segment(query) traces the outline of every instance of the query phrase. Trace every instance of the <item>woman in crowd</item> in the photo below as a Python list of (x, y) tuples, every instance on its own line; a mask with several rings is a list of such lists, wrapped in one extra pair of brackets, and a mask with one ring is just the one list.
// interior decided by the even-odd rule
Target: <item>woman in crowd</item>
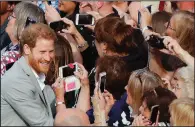
[[(55, 44), (55, 58), (53, 62), (50, 66), (50, 70), (47, 74), (46, 79), (46, 84), (50, 84), (49, 85), (53, 84), (58, 77), (59, 75), (59, 67), (67, 65), (71, 63), (74, 63), (73, 55), (71, 47), (68, 41), (61, 35), (57, 33), (57, 39), (58, 39), (56, 43)], [(64, 97), (66, 101), (65, 100), (66, 104), (66, 108), (67, 106), (68, 108), (73, 106), (74, 105), (76, 100), (75, 99), (75, 91), (73, 91), (66, 93), (66, 95)]]
[(194, 98), (194, 57), (192, 56), (179, 45), (178, 42), (170, 37), (164, 37), (164, 44), (166, 45), (167, 49), (167, 53), (168, 53), (177, 57), (183, 61), (185, 64), (186, 62), (187, 67), (183, 67), (176, 70), (172, 78), (170, 84), (169, 81), (165, 81), (170, 85), (169, 89), (173, 91), (177, 96), (178, 98), (187, 97)]
[[(149, 66), (150, 70), (156, 73), (162, 78), (171, 79), (173, 72), (168, 70), (166, 67), (166, 64), (170, 69), (170, 65), (165, 63), (168, 63), (166, 59), (169, 57), (165, 54), (159, 51), (160, 50), (152, 47), (150, 47), (150, 60)], [(163, 25), (170, 20), (171, 16), (171, 14), (167, 12), (163, 11), (161, 12), (157, 12), (152, 15), (151, 20), (151, 25), (153, 29), (153, 31), (161, 35), (163, 35), (164, 34), (166, 30), (166, 26)]]
[(171, 13), (166, 12), (164, 11), (160, 11), (162, 12), (157, 12), (153, 14), (152, 15), (151, 21), (151, 25), (153, 29), (153, 31), (161, 35), (163, 35), (164, 34), (166, 30), (166, 26), (164, 24), (168, 22), (169, 21), (171, 17)]
[[(153, 90), (154, 89), (157, 87), (162, 86), (162, 81), (160, 77), (154, 73), (151, 72), (146, 69), (140, 69), (142, 70), (137, 70), (132, 73), (129, 79), (128, 85), (125, 88), (127, 92), (127, 96), (125, 97), (126, 101), (129, 106), (130, 113), (122, 112), (122, 115), (121, 113), (123, 125), (131, 125), (135, 116), (139, 115), (139, 108), (142, 104), (142, 100), (141, 99), (144, 94), (144, 92)], [(100, 115), (103, 115), (100, 113), (104, 113), (106, 121), (107, 116), (109, 115), (105, 112), (107, 109), (111, 109), (109, 104), (115, 104), (113, 103), (114, 99), (114, 96), (113, 98), (112, 93), (109, 93), (109, 96), (110, 100), (105, 100), (108, 105), (103, 106), (101, 109), (94, 109), (94, 113), (95, 112)], [(104, 105), (104, 104), (101, 100), (107, 99), (105, 98), (100, 98), (102, 97), (97, 98), (97, 95), (95, 95), (96, 105)], [(121, 123), (116, 121), (116, 122), (113, 123), (113, 126), (120, 126), (121, 124)], [(98, 96), (105, 96), (103, 95), (105, 94), (100, 92)], [(100, 121), (102, 122), (104, 120), (103, 117)], [(108, 117), (112, 117), (113, 113), (112, 115), (110, 114), (111, 116)], [(124, 109), (127, 107), (123, 107)], [(118, 116), (119, 118), (119, 113)], [(109, 126), (109, 121), (108, 124)]]
[[(8, 25), (7, 26), (6, 31), (8, 34), (11, 40), (11, 43), (3, 49), (2, 48), (1, 55), (1, 76), (7, 71), (20, 56), (19, 53), (19, 40), (22, 32), (24, 28), (28, 26), (28, 25), (32, 22), (27, 19), (29, 16), (30, 20), (32, 20), (38, 23), (38, 22), (45, 23), (44, 12), (38, 7), (30, 2), (19, 2), (15, 7), (13, 11), (13, 14), (10, 16)], [(8, 65), (7, 67), (5, 66)], [(8, 58), (10, 59), (7, 59)]]
[[(170, 124), (170, 119), (169, 106), (173, 100), (177, 99), (177, 98), (174, 93), (165, 88), (162, 88), (161, 86), (156, 88), (155, 89), (144, 92), (144, 93), (141, 100), (142, 100), (142, 104), (139, 109), (139, 110), (141, 114), (137, 117), (135, 118), (133, 124), (131, 125), (138, 126), (146, 126), (154, 124), (158, 126), (169, 126)], [(155, 120), (153, 124), (151, 120), (150, 122), (152, 108), (155, 106), (158, 106), (158, 113), (156, 117), (156, 122)], [(144, 118), (142, 117), (143, 115), (144, 117)]]
[(134, 113), (130, 115), (134, 116), (132, 115), (138, 115), (139, 113), (139, 107), (141, 106), (142, 102), (141, 103), (141, 98), (146, 91), (151, 90), (159, 86), (163, 86), (161, 78), (156, 74), (150, 71), (146, 68), (147, 69), (143, 69), (137, 70), (133, 72), (132, 73), (129, 79), (127, 86), (125, 88), (127, 92), (127, 98), (126, 103), (130, 105), (133, 111), (131, 112)]
[(95, 42), (98, 53), (100, 57), (107, 56), (118, 56), (122, 59), (131, 67), (130, 72), (134, 70), (143, 68), (147, 66), (148, 57), (147, 48), (145, 44), (144, 46), (144, 39), (142, 35), (141, 31), (133, 28), (129, 25), (126, 25), (126, 24), (123, 20), (118, 17), (107, 17), (100, 19), (97, 23), (95, 27), (95, 34), (96, 42)]
[[(128, 106), (126, 103), (126, 93), (124, 96), (125, 90), (124, 88), (127, 83), (128, 83), (128, 79), (130, 74), (128, 70), (126, 69), (127, 65), (127, 64), (118, 57), (114, 57), (106, 56), (105, 57), (99, 58), (97, 62), (96, 76), (94, 77), (96, 81), (96, 83), (98, 82), (100, 86), (99, 78), (99, 74), (102, 72), (106, 72), (106, 75), (105, 84), (101, 84), (101, 85), (105, 85), (104, 87), (105, 91), (100, 91), (104, 94), (107, 93), (111, 93), (113, 96), (114, 103), (110, 107), (110, 108), (105, 110), (105, 112), (109, 118), (107, 122), (108, 122), (108, 125), (113, 126), (117, 121), (119, 124), (120, 125), (127, 125), (127, 123), (123, 123), (122, 121), (123, 117), (122, 117), (118, 114), (125, 113), (123, 114), (129, 114), (130, 110), (129, 112)], [(92, 107), (91, 109), (87, 111), (87, 113), (89, 117), (91, 123), (94, 123), (94, 117), (96, 114), (94, 113), (96, 109), (97, 108)], [(95, 85), (94, 83), (94, 87), (90, 86), (91, 90), (91, 94), (89, 95), (93, 96), (94, 94)], [(86, 98), (86, 96), (84, 97), (81, 95), (78, 96), (81, 98), (82, 98), (82, 100)], [(125, 115), (128, 117), (125, 119), (129, 120), (130, 118), (130, 116), (129, 115)], [(90, 105), (90, 100), (89, 98), (88, 102)], [(87, 106), (90, 107), (90, 106), (91, 105)]]
[(178, 11), (174, 13), (170, 20), (166, 25), (167, 26), (166, 35), (167, 35), (173, 38), (178, 40), (178, 42), (183, 49), (187, 51), (190, 55), (194, 56), (194, 14), (192, 12), (184, 11)]
[(191, 98), (180, 98), (182, 99), (177, 99), (172, 102), (169, 107), (170, 115), (171, 115), (170, 120), (171, 127), (172, 126), (194, 126), (194, 100)]

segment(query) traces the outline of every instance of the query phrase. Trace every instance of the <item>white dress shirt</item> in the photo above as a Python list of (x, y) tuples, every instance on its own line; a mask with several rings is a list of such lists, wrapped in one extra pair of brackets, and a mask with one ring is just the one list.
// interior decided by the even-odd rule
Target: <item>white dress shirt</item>
[(44, 81), (45, 81), (45, 77), (46, 77), (44, 73), (40, 73), (39, 76), (35, 71), (35, 70), (31, 68), (40, 86), (41, 90), (43, 90), (45, 86)]

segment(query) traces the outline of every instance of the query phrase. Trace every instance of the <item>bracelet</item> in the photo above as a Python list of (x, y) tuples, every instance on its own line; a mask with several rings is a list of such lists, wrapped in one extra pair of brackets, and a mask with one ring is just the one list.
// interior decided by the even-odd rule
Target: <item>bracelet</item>
[(57, 102), (56, 101), (55, 106), (63, 104), (65, 104), (65, 102)]
[(84, 44), (81, 44), (77, 45), (77, 48), (80, 49), (86, 46), (87, 45), (87, 41), (85, 41)]

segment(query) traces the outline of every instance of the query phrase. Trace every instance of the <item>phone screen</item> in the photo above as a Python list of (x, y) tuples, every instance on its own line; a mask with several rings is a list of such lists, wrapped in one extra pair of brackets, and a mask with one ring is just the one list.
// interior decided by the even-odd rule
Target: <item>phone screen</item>
[(63, 29), (68, 28), (66, 27), (70, 26), (62, 21), (55, 21), (57, 22), (52, 22), (51, 21), (50, 26), (53, 30), (57, 32), (62, 30)]
[(151, 113), (150, 121), (153, 123), (157, 122), (156, 121), (159, 109), (159, 106), (157, 104), (156, 106), (152, 108)]
[(102, 93), (104, 92), (106, 83), (106, 75), (102, 76), (101, 75), (100, 82), (100, 89)]
[(85, 25), (92, 25), (93, 23), (93, 16), (89, 15), (81, 15), (79, 14), (78, 24)]
[(62, 77), (66, 77), (74, 75), (74, 71), (76, 71), (76, 65), (72, 65), (71, 67), (69, 66), (63, 68), (62, 71)]

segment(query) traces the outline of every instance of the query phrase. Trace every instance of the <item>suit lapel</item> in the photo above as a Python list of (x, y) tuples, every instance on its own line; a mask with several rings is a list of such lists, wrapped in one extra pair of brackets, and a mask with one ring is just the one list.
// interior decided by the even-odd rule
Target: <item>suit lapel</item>
[(50, 115), (52, 115), (51, 110), (50, 103), (48, 101), (48, 94), (47, 90), (49, 86), (46, 85), (44, 89), (43, 90), (43, 91), (47, 105), (47, 108)]
[(30, 67), (27, 63), (24, 57), (22, 56), (18, 61), (22, 69), (23, 69), (27, 76), (29, 76), (29, 77), (32, 82), (32, 84), (34, 84), (39, 94), (41, 99), (46, 107), (47, 107), (47, 102), (46, 102), (43, 94), (38, 82)]

